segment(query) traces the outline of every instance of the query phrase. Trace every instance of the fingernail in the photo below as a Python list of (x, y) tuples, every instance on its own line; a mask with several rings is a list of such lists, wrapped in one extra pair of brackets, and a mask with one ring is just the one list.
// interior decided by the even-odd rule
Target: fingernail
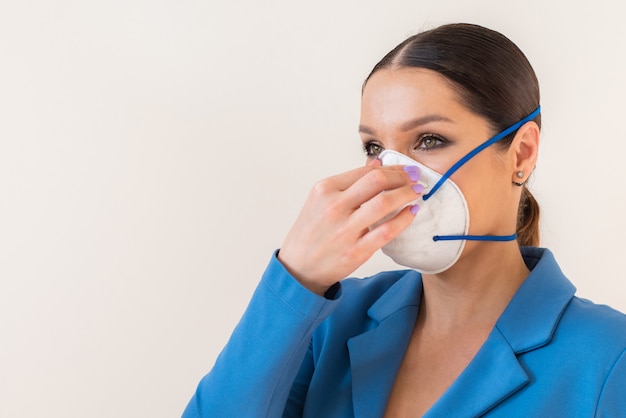
[(419, 180), (420, 178), (419, 168), (416, 166), (405, 166), (404, 168), (403, 166), (403, 171), (407, 172), (411, 181), (415, 182)]
[(419, 210), (420, 209), (419, 205), (415, 204), (410, 207), (410, 211), (412, 215), (416, 215), (416, 214)]
[(424, 193), (422, 192), (426, 189), (425, 188), (422, 184), (418, 183), (411, 186), (414, 191), (419, 194)]

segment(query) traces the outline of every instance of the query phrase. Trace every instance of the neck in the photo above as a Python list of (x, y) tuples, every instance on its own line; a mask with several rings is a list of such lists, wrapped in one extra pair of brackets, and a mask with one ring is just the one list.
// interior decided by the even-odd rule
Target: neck
[(492, 328), (521, 284), (530, 272), (524, 263), (517, 242), (468, 242), (461, 258), (451, 269), (436, 275), (424, 275), (423, 280), (424, 293), (420, 310), (420, 321), (423, 325), (441, 332), (456, 332), (460, 329), (478, 326)]

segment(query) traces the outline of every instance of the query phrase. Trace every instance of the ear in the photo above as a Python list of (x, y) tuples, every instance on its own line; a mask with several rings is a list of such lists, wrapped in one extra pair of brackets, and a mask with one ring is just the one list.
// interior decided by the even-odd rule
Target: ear
[(526, 182), (534, 169), (537, 161), (540, 138), (540, 130), (536, 123), (531, 121), (526, 123), (519, 129), (514, 138), (509, 149), (512, 160), (512, 169), (511, 176), (512, 182), (521, 183)]

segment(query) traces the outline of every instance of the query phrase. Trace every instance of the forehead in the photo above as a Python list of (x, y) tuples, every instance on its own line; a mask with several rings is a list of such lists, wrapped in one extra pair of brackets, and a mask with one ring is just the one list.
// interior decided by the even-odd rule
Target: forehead
[(453, 114), (459, 112), (468, 112), (467, 108), (462, 104), (451, 82), (441, 75), (432, 70), (417, 68), (401, 68), (379, 70), (370, 77), (363, 90), (361, 106), (361, 118), (362, 122), (370, 121), (374, 122), (399, 123), (408, 119), (432, 113), (443, 114)]

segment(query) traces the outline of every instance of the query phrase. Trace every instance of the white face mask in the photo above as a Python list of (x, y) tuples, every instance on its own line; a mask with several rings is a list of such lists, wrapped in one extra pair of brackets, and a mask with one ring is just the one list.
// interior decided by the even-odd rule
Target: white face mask
[(541, 112), (539, 107), (528, 116), (489, 139), (467, 154), (442, 175), (402, 154), (391, 150), (385, 150), (378, 156), (383, 166), (396, 165), (418, 166), (422, 180), (426, 184), (423, 196), (410, 204), (420, 205), (419, 212), (411, 224), (398, 236), (383, 247), (382, 251), (400, 265), (409, 267), (426, 274), (435, 274), (446, 270), (455, 264), (463, 251), (466, 240), (487, 241), (511, 241), (516, 239), (516, 234), (504, 236), (468, 235), (470, 220), (467, 201), (459, 188), (449, 177), (464, 164), (481, 151), (517, 130), (525, 123), (534, 119)]
[[(419, 212), (412, 223), (398, 236), (382, 248), (382, 251), (400, 265), (410, 267), (427, 274), (433, 274), (441, 272), (452, 266), (460, 256), (465, 244), (465, 240), (448, 240), (436, 241), (432, 238), (439, 235), (466, 235), (469, 228), (469, 213), (466, 199), (456, 184), (448, 178), (431, 197), (425, 201), (421, 198), (410, 204), (418, 203), (420, 207)], [(442, 175), (398, 152), (385, 150), (379, 156), (383, 166), (395, 165), (418, 166), (421, 177), (420, 181), (426, 184), (424, 194), (427, 195), (442, 177)]]

